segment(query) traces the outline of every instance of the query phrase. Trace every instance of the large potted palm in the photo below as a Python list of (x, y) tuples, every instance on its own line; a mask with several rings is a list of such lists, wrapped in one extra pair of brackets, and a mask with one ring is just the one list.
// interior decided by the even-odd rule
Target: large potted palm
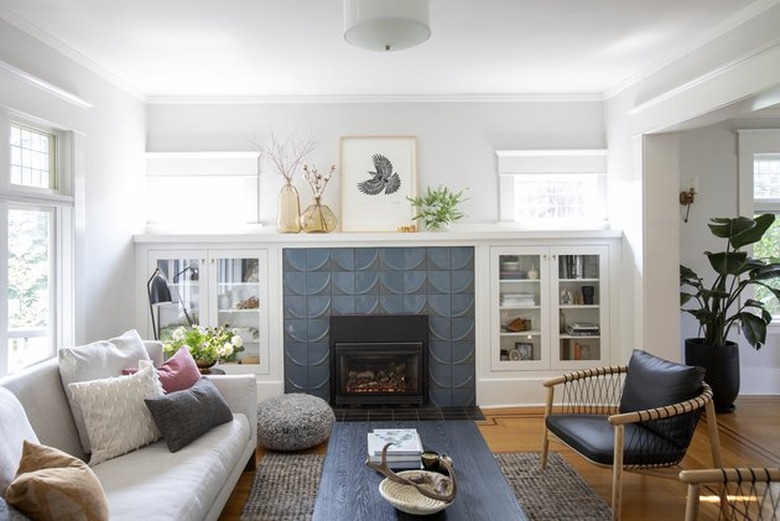
[(680, 265), (681, 309), (696, 318), (699, 323), (700, 337), (685, 339), (685, 356), (687, 364), (704, 367), (707, 371), (705, 379), (713, 390), (715, 406), (718, 412), (731, 412), (740, 387), (739, 353), (737, 343), (728, 339), (733, 326), (739, 325), (746, 340), (756, 351), (766, 343), (767, 327), (773, 318), (764, 303), (745, 293), (748, 288), (764, 287), (776, 298), (780, 300), (780, 291), (777, 286), (780, 275), (780, 262), (776, 259), (759, 259), (750, 257), (743, 248), (760, 241), (775, 219), (773, 214), (765, 214), (757, 217), (713, 218), (708, 226), (714, 236), (727, 240), (725, 252), (704, 252), (716, 276), (710, 287), (705, 284), (703, 278), (686, 266)]

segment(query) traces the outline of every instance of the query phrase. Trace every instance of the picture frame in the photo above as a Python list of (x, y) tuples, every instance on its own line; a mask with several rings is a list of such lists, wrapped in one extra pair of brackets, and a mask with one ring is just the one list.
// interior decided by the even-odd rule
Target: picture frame
[(528, 361), (533, 360), (534, 347), (533, 343), (527, 342), (515, 342), (515, 349), (517, 350), (520, 361)]
[(416, 136), (343, 136), (340, 141), (341, 189), (341, 230), (347, 232), (390, 232), (413, 223), (414, 209), (407, 197), (417, 197), (416, 146)]

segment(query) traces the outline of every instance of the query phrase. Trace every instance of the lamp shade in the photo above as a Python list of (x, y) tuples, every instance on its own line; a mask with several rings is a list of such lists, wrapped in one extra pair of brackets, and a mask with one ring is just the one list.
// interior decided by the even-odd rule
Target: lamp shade
[(350, 44), (370, 50), (383, 51), (392, 51), (404, 49), (420, 44), (428, 40), (431, 34), (429, 23), (429, 0), (344, 0), (344, 38)]
[(150, 306), (153, 305), (165, 302), (171, 302), (172, 298), (168, 284), (166, 279), (162, 272), (157, 268), (147, 283)]

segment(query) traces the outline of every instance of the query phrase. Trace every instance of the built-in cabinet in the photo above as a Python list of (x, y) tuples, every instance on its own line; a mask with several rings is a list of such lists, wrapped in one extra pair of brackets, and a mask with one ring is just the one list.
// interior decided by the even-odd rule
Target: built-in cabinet
[(264, 250), (251, 250), (211, 249), (203, 250), (149, 249), (146, 256), (146, 271), (151, 274), (158, 267), (167, 279), (171, 294), (171, 302), (154, 305), (150, 312), (155, 312), (159, 338), (165, 340), (177, 327), (194, 325), (211, 326), (228, 326), (237, 330), (243, 340), (244, 350), (240, 353), (236, 362), (222, 366), (242, 366), (227, 368), (236, 372), (253, 372), (262, 373), (268, 371), (268, 335), (269, 331), (268, 314), (268, 252)]
[(607, 246), (513, 247), (491, 247), (490, 257), (491, 289), (491, 371), (500, 371), (561, 369), (578, 368), (609, 363), (609, 329), (608, 250)]

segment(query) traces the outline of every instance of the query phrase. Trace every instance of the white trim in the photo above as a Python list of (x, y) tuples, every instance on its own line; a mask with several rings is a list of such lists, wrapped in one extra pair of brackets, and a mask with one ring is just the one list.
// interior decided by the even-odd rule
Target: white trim
[(523, 103), (556, 102), (564, 103), (601, 102), (605, 99), (601, 93), (532, 93), (528, 94), (518, 93), (435, 93), (433, 94), (403, 94), (349, 95), (277, 95), (235, 96), (148, 96), (146, 100), (148, 104), (192, 105), (237, 105), (284, 104), (288, 103), (301, 104), (309, 103), (314, 104), (383, 103)]
[(573, 173), (584, 174), (588, 173), (607, 174), (607, 149), (590, 149), (576, 150), (566, 149), (564, 150), (497, 150), (498, 173), (502, 175), (527, 174), (558, 174)]
[(74, 94), (49, 82), (0, 60), (0, 69), (6, 72), (12, 76), (48, 94), (52, 95), (80, 108), (92, 108), (93, 104)]
[(748, 21), (759, 16), (768, 10), (780, 4), (780, 0), (758, 0), (712, 28), (698, 39), (691, 40), (689, 44), (662, 58), (633, 75), (620, 82), (603, 93), (604, 100), (611, 98), (647, 79), (661, 70), (688, 55), (700, 49), (729, 32), (739, 28)]

